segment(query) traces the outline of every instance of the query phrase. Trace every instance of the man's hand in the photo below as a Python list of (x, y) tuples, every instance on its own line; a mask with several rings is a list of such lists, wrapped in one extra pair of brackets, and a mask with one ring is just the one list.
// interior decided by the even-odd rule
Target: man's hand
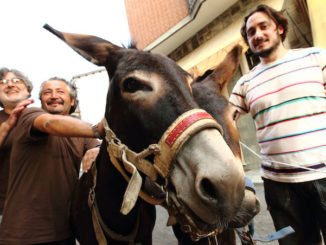
[(82, 162), (82, 168), (85, 173), (90, 169), (93, 163), (93, 161), (94, 163), (99, 152), (100, 147), (96, 147), (88, 150), (83, 157)]
[(26, 107), (34, 102), (34, 100), (32, 99), (26, 99), (17, 104), (18, 105), (14, 108), (6, 122), (3, 122), (7, 125), (8, 129), (9, 130), (11, 130), (14, 126), (15, 128), (18, 119), (21, 114)]
[(35, 101), (32, 99), (27, 99), (23, 101), (17, 104), (17, 105), (12, 111), (8, 119), (0, 125), (0, 147), (2, 147), (3, 143), (5, 140), (8, 134), (11, 130), (11, 129), (15, 127), (18, 119), (23, 110), (29, 105)]

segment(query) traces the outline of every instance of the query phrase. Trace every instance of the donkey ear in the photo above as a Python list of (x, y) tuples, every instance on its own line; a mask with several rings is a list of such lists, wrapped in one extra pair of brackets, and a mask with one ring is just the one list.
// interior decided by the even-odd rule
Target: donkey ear
[(224, 94), (224, 92), (227, 86), (227, 84), (229, 80), (235, 72), (239, 65), (242, 50), (242, 46), (240, 45), (236, 45), (227, 55), (224, 59), (213, 71), (207, 78), (209, 78), (208, 80), (212, 81), (213, 82), (221, 89), (221, 93)]
[(121, 47), (115, 45), (105, 40), (95, 36), (78, 34), (68, 33), (61, 32), (56, 30), (47, 24), (42, 27), (44, 28), (52, 33), (69, 45), (73, 49), (82, 56), (89, 61), (99, 66), (106, 66), (108, 61), (108, 56), (115, 50), (121, 49)]

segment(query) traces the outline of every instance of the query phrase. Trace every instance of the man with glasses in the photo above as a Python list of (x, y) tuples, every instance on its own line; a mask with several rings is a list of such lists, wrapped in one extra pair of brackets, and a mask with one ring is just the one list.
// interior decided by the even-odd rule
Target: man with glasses
[(86, 151), (97, 146), (100, 142), (93, 138), (103, 134), (103, 127), (101, 123), (95, 127), (78, 119), (68, 116), (76, 106), (76, 88), (64, 79), (55, 77), (44, 82), (41, 86), (40, 97), (42, 108), (27, 108), (21, 114), (12, 132), (15, 136), (13, 142), (10, 160), (10, 170), (7, 193), (4, 209), (2, 222), (0, 226), (0, 244), (24, 244), (71, 245), (76, 243), (70, 225), (70, 207), (72, 199), (72, 194), (78, 181), (80, 163)]
[(31, 82), (24, 74), (17, 70), (11, 70), (7, 68), (2, 68), (0, 71), (0, 106), (4, 109), (0, 111), (0, 224), (1, 222), (2, 216), (8, 181), (9, 167), (9, 158), (12, 144), (13, 136), (10, 132), (13, 127), (15, 126), (17, 119), (22, 111), (26, 108), (26, 106), (32, 103), (34, 101), (31, 99), (27, 99), (31, 94), (33, 87)]

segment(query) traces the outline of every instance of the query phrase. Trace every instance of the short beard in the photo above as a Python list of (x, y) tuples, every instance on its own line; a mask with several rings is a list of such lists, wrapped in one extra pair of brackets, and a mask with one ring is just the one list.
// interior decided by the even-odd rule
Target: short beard
[(259, 56), (257, 57), (265, 58), (269, 56), (276, 48), (276, 46), (274, 46), (270, 48), (269, 49), (258, 52), (254, 52), (254, 55)]
[(278, 46), (282, 44), (282, 40), (281, 40), (279, 32), (277, 30), (278, 37), (276, 43), (273, 44), (275, 45), (273, 45), (268, 49), (262, 51), (254, 52), (255, 55), (262, 58), (265, 58), (272, 54), (278, 47)]
[(54, 115), (58, 115), (62, 114), (62, 111), (56, 111), (48, 110), (44, 110), (47, 112)]

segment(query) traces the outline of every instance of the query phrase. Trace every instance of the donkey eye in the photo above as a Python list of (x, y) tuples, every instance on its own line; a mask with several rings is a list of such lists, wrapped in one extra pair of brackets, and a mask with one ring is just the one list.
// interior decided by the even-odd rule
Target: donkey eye
[(237, 110), (235, 110), (233, 114), (233, 120), (235, 121), (239, 118), (240, 114), (241, 113)]
[(123, 85), (123, 90), (126, 92), (133, 93), (139, 90), (144, 90), (151, 91), (152, 89), (152, 88), (145, 84), (140, 81), (137, 80), (133, 78), (128, 78), (124, 80)]
[(138, 81), (136, 81), (136, 80), (132, 78), (128, 78), (124, 81), (123, 86), (124, 91), (129, 92), (134, 92), (138, 90), (139, 88)]

